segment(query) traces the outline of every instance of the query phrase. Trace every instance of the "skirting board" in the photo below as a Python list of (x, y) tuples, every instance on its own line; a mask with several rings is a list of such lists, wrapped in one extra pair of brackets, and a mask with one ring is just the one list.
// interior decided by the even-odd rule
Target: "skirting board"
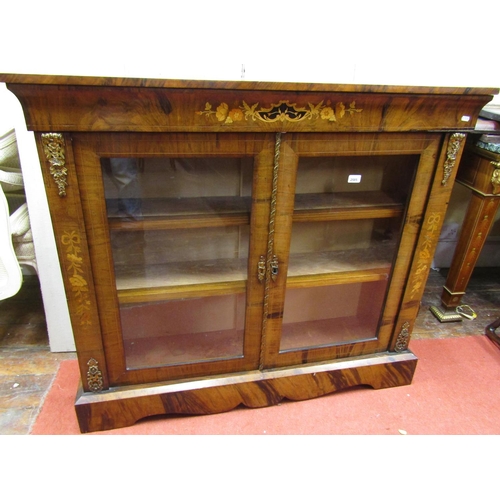
[(81, 386), (76, 397), (75, 408), (80, 428), (82, 433), (113, 429), (132, 425), (140, 419), (156, 415), (179, 414), (199, 415), (219, 413), (229, 411), (242, 404), (250, 409), (275, 405), (284, 399), (299, 401), (314, 398), (347, 388), (364, 385), (379, 389), (411, 384), (418, 358), (409, 350), (402, 353), (383, 353), (346, 360), (331, 361), (277, 369), (223, 375), (204, 379), (174, 381), (169, 383), (115, 388), (99, 393), (83, 393)]

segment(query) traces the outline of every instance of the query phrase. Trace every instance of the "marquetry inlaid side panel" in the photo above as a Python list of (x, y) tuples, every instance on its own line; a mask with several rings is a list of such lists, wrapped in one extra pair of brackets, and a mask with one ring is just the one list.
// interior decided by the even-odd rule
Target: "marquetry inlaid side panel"
[(446, 208), (457, 172), (457, 167), (461, 158), (466, 137), (461, 133), (446, 135), (437, 164), (436, 172), (431, 185), (429, 200), (421, 219), (418, 223), (420, 227), (419, 235), (413, 257), (413, 261), (404, 294), (401, 308), (395, 326), (395, 331), (390, 350), (402, 351), (402, 346), (408, 346), (411, 338), (411, 333), (426, 283), (444, 219)]

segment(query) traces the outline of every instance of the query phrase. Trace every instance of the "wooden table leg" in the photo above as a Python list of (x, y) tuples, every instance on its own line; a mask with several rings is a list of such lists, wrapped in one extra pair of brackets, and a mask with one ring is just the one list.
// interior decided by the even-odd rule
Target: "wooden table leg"
[(461, 321), (462, 317), (456, 311), (465, 293), (470, 278), (490, 230), (494, 222), (496, 212), (500, 203), (500, 197), (485, 196), (477, 192), (473, 191), (453, 258), (441, 297), (441, 306), (431, 306), (430, 311), (442, 322)]

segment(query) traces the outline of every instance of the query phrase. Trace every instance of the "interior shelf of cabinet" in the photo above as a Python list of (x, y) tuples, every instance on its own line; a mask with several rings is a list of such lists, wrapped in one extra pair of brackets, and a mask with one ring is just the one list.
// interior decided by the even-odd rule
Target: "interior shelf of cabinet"
[(296, 194), (293, 219), (294, 221), (321, 220), (346, 220), (376, 218), (383, 218), (396, 217), (402, 214), (403, 210), (403, 205), (384, 192), (380, 191), (366, 191), (362, 192), (346, 192), (303, 194)]
[(118, 296), (120, 303), (132, 303), (189, 298), (244, 292), (246, 288), (247, 268), (247, 259), (219, 259), (159, 264), (144, 267), (124, 266), (116, 266), (115, 271)]
[(116, 284), (120, 302), (147, 302), (153, 300), (163, 300), (179, 298), (200, 297), (220, 294), (235, 293), (245, 291), (247, 274), (247, 259), (215, 259), (184, 262), (174, 262), (144, 266), (123, 265), (115, 266)]
[(287, 286), (294, 288), (360, 282), (376, 281), (387, 279), (391, 271), (392, 257), (394, 253), (394, 243), (380, 243), (367, 248), (359, 248), (343, 250), (309, 253), (291, 254), (288, 269)]
[(201, 197), (199, 198), (147, 198), (133, 201), (131, 205), (138, 207), (135, 214), (126, 214), (118, 210), (118, 200), (107, 200), (109, 230), (133, 231), (138, 230), (155, 230), (182, 229), (202, 227), (216, 227), (249, 224), (250, 220), (251, 197)]
[[(143, 199), (140, 203), (140, 210), (135, 214), (120, 214), (117, 209), (117, 200), (108, 200), (108, 218), (110, 230), (126, 231), (184, 229), (202, 227), (217, 227), (249, 224), (250, 220), (251, 199), (247, 197), (203, 197), (199, 198), (165, 199)], [(319, 220), (345, 220), (367, 218), (397, 217), (403, 212), (403, 205), (384, 193), (375, 192), (298, 194), (295, 199), (294, 221)]]
[[(161, 264), (153, 265), (146, 268), (137, 266), (116, 266), (115, 271), (119, 303), (137, 303), (238, 293), (244, 292), (247, 284), (247, 259), (215, 259), (203, 261)], [(290, 259), (287, 281), (287, 286), (295, 288), (383, 280), (388, 279), (391, 268), (391, 262), (388, 257), (393, 255), (392, 246), (382, 244), (371, 248), (292, 255)]]

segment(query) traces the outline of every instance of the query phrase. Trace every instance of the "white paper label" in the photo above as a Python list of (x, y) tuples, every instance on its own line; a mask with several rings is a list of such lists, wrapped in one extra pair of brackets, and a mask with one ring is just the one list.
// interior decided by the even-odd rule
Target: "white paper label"
[(355, 175), (353, 174), (348, 176), (348, 183), (360, 183), (361, 181), (361, 175)]

